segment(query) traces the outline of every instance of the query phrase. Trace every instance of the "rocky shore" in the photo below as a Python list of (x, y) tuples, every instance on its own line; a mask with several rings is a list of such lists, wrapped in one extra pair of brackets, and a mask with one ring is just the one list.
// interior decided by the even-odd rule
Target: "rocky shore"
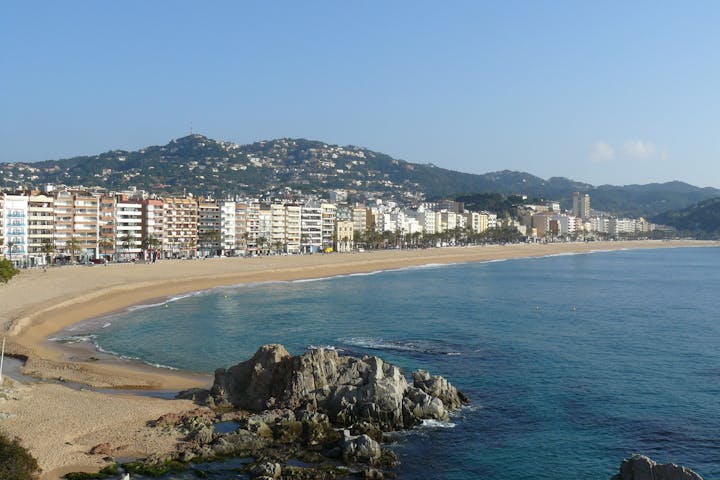
[(610, 480), (703, 480), (701, 476), (686, 467), (679, 466), (671, 463), (663, 464), (659, 464), (644, 455), (635, 454), (629, 459), (624, 460), (621, 464), (619, 473), (613, 476)]
[[(192, 389), (181, 393), (180, 398), (194, 400), (200, 407), (187, 413), (165, 415), (150, 423), (152, 427), (180, 434), (183, 439), (174, 452), (125, 465), (126, 471), (155, 474), (181, 468), (191, 462), (201, 462), (235, 457), (252, 459), (242, 470), (252, 478), (320, 479), (343, 478), (353, 474), (376, 479), (395, 476), (392, 470), (397, 461), (394, 453), (383, 446), (386, 433), (411, 428), (427, 420), (447, 420), (450, 414), (468, 402), (468, 398), (443, 378), (421, 370), (414, 372), (410, 384), (399, 368), (376, 357), (359, 358), (339, 355), (336, 351), (319, 349), (292, 357), (282, 345), (264, 345), (250, 359), (227, 369), (217, 369), (212, 389)], [(213, 426), (218, 422), (234, 422), (232, 432), (218, 433)]]
[[(155, 477), (191, 468), (200, 479), (207, 475), (202, 464), (234, 458), (243, 459), (234, 470), (252, 479), (265, 480), (326, 480), (354, 477), (368, 479), (395, 478), (396, 455), (384, 445), (389, 432), (412, 428), (427, 420), (447, 420), (452, 412), (468, 403), (468, 398), (445, 379), (421, 370), (412, 373), (411, 384), (399, 368), (373, 356), (361, 357), (341, 356), (334, 350), (319, 349), (292, 357), (282, 345), (273, 344), (261, 346), (252, 358), (226, 369), (217, 369), (211, 389), (192, 389), (179, 393), (179, 398), (192, 401), (198, 406), (190, 410), (165, 414), (148, 423), (146, 427), (156, 431), (155, 435), (178, 439), (173, 449), (121, 465), (125, 472)], [(618, 473), (609, 480), (702, 480), (701, 476), (687, 468), (671, 464), (659, 464), (645, 456), (636, 454), (622, 462)], [(111, 442), (92, 446), (88, 454), (103, 456), (110, 465), (97, 474), (70, 474), (64, 478), (76, 480), (116, 475), (120, 471), (114, 462), (118, 449)]]

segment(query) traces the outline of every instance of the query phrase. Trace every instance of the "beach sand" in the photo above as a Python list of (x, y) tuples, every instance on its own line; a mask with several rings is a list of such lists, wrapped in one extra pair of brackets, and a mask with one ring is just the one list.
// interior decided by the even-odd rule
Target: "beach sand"
[[(7, 333), (7, 352), (28, 358), (23, 373), (43, 378), (60, 379), (98, 387), (167, 389), (175, 391), (196, 386), (208, 387), (213, 379), (209, 376), (154, 368), (141, 363), (109, 359), (94, 360), (46, 339), (54, 333), (72, 324), (131, 306), (174, 295), (226, 285), (256, 282), (316, 278), (424, 265), (469, 262), (621, 249), (719, 246), (718, 242), (680, 241), (634, 241), (464, 247), (435, 249), (374, 251), (365, 253), (247, 258), (220, 258), (204, 260), (162, 261), (152, 264), (123, 264), (65, 267), (23, 271), (6, 285), (0, 286), (0, 327)], [(0, 413), (10, 414), (10, 418), (0, 421), (0, 429), (11, 436), (18, 436), (37, 458), (43, 470), (43, 479), (58, 478), (60, 474), (71, 470), (96, 470), (103, 464), (102, 456), (86, 454), (91, 446), (105, 441), (124, 446), (125, 453), (141, 455), (151, 451), (162, 451), (175, 441), (144, 430), (145, 422), (167, 412), (186, 410), (192, 406), (187, 402), (126, 395), (74, 390), (61, 385), (38, 384), (15, 387), (18, 399), (0, 400)]]

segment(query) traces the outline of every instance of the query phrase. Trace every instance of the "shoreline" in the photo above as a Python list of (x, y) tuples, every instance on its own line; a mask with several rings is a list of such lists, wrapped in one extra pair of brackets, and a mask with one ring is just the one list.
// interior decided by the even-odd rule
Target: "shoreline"
[(88, 351), (89, 345), (63, 345), (47, 340), (51, 335), (76, 323), (99, 318), (112, 312), (178, 295), (226, 286), (263, 282), (306, 280), (417, 267), (601, 252), (621, 250), (720, 246), (720, 242), (682, 241), (633, 241), (532, 245), (486, 246), (287, 257), (283, 256), (249, 259), (232, 258), (196, 261), (165, 261), (154, 264), (125, 264), (89, 267), (73, 266), (54, 269), (25, 271), (0, 288), (0, 326), (6, 331), (8, 342), (6, 353), (27, 357), (22, 373), (49, 379), (61, 378), (73, 384), (92, 385), (93, 389), (44, 381), (22, 384), (7, 376), (0, 389), (0, 431), (11, 437), (18, 437), (38, 461), (42, 471), (41, 480), (54, 480), (71, 471), (96, 472), (109, 463), (107, 455), (89, 452), (96, 446), (109, 443), (114, 449), (113, 457), (140, 458), (173, 451), (180, 438), (147, 427), (147, 422), (167, 413), (179, 413), (195, 408), (193, 402), (137, 395), (147, 391), (176, 391), (197, 386), (209, 387), (213, 376), (152, 367), (144, 363), (104, 357), (98, 361), (83, 361), (82, 357), (98, 355)]
[[(34, 302), (20, 314), (8, 321), (0, 317), (0, 323), (8, 329), (8, 354), (28, 358), (23, 373), (40, 378), (59, 378), (100, 388), (179, 390), (206, 386), (212, 381), (211, 376), (149, 365), (139, 360), (130, 360), (109, 354), (90, 355), (84, 361), (78, 351), (83, 347), (65, 345), (47, 340), (54, 334), (74, 324), (102, 317), (138, 305), (167, 302), (172, 297), (221, 287), (278, 281), (312, 280), (354, 274), (424, 266), (541, 257), (555, 255), (638, 249), (720, 246), (719, 242), (687, 241), (626, 241), (610, 242), (499, 245), (437, 248), (424, 250), (389, 250), (347, 254), (265, 257), (250, 259), (235, 258), (189, 261), (164, 261), (153, 264), (131, 265), (113, 265), (109, 267), (64, 267), (46, 272), (33, 271), (27, 276), (44, 278), (47, 273), (69, 274), (71, 269), (78, 269), (83, 276), (116, 277), (120, 270), (124, 270), (116, 281), (95, 290), (86, 288), (60, 302)], [(156, 277), (143, 280), (145, 271)], [(0, 291), (0, 301), (5, 290), (12, 286), (12, 282)], [(96, 351), (94, 344), (90, 349)]]

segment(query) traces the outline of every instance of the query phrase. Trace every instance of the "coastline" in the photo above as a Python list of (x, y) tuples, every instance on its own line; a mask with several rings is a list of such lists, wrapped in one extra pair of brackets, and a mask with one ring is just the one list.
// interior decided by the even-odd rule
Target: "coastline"
[[(48, 337), (70, 325), (140, 304), (153, 303), (159, 299), (224, 286), (248, 283), (313, 279), (430, 265), (478, 262), (618, 250), (720, 246), (720, 242), (680, 241), (634, 241), (466, 247), (305, 256), (283, 256), (246, 259), (235, 258), (189, 261), (164, 261), (153, 264), (124, 264), (91, 267), (75, 266), (23, 272), (6, 285), (0, 286), (0, 325), (7, 333), (7, 353), (27, 357), (24, 373), (45, 378), (58, 378), (95, 387), (135, 390), (151, 389), (175, 391), (196, 386), (207, 387), (212, 381), (211, 376), (158, 368), (136, 361), (102, 357), (98, 362), (81, 358), (92, 356), (92, 352), (48, 341)], [(186, 411), (195, 407), (190, 401), (161, 399), (127, 394), (132, 392), (105, 393), (45, 382), (22, 385), (7, 379), (0, 388), (8, 398), (0, 403), (0, 430), (11, 437), (17, 436), (37, 459), (43, 471), (41, 480), (53, 480), (70, 471), (96, 471), (108, 463), (105, 455), (88, 453), (97, 444), (108, 443), (117, 448), (114, 457), (141, 457), (172, 450), (179, 439), (152, 431), (145, 424), (165, 413)]]
[[(104, 355), (83, 360), (76, 350), (48, 340), (54, 333), (82, 321), (98, 317), (136, 305), (162, 301), (170, 297), (224, 286), (248, 283), (313, 279), (435, 264), (448, 264), (632, 249), (720, 246), (719, 242), (687, 241), (626, 241), (578, 243), (528, 244), (437, 248), (424, 250), (388, 250), (363, 253), (303, 256), (283, 256), (252, 258), (225, 258), (191, 261), (164, 261), (153, 264), (124, 264), (88, 267), (82, 266), (24, 272), (0, 290), (0, 304), (11, 305), (19, 299), (22, 307), (0, 314), (0, 324), (8, 333), (8, 354), (27, 357), (24, 373), (41, 378), (58, 378), (101, 388), (114, 388), (179, 390), (187, 388), (207, 386), (211, 381), (210, 376), (154, 367), (138, 361), (128, 361)], [(48, 285), (46, 289), (39, 285), (29, 300), (27, 289), (35, 282)]]

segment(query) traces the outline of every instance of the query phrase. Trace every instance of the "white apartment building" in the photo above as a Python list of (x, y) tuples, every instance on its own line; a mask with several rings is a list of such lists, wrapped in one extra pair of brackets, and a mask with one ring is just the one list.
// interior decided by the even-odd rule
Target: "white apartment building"
[(219, 229), (220, 235), (220, 246), (221, 254), (225, 254), (234, 255), (238, 249), (237, 225), (236, 202), (229, 200), (225, 200), (218, 203), (220, 227)]
[(285, 219), (286, 230), (285, 234), (286, 238), (286, 242), (285, 251), (290, 254), (299, 254), (301, 251), (302, 227), (302, 207), (299, 205), (285, 205), (286, 213)]
[(627, 218), (611, 218), (609, 220), (608, 233), (614, 237), (622, 235), (633, 235), (636, 231), (635, 220)]
[(4, 205), (5, 201), (4, 198), (4, 194), (0, 193), (0, 258), (5, 258), (5, 218)]
[(302, 243), (301, 248), (303, 253), (313, 253), (321, 251), (323, 239), (322, 232), (322, 211), (321, 204), (316, 201), (309, 201), (302, 207)]
[(330, 203), (321, 203), (322, 213), (322, 243), (323, 249), (328, 248), (332, 248), (334, 244), (335, 227), (337, 212), (337, 205)]
[(257, 242), (259, 251), (263, 252), (267, 252), (272, 246), (273, 218), (272, 211), (272, 207), (268, 205), (261, 205), (258, 209), (258, 237)]
[(28, 197), (20, 195), (5, 195), (3, 204), (4, 232), (4, 243), (5, 257), (16, 265), (26, 265), (28, 258)]
[(147, 199), (142, 201), (142, 234), (143, 246), (147, 251), (161, 252), (167, 249), (165, 233), (164, 232), (164, 204), (163, 200), (155, 199)]
[(28, 252), (30, 266), (45, 265), (51, 260), (54, 249), (54, 198), (49, 196), (41, 195), (31, 195), (28, 200)]
[(127, 260), (137, 258), (141, 251), (142, 239), (142, 204), (140, 201), (130, 200), (124, 197), (120, 197), (115, 205), (116, 241), (115, 250), (120, 259)]
[(286, 240), (286, 210), (284, 204), (270, 204), (271, 220), (271, 229), (270, 242), (269, 242), (271, 250), (278, 252), (284, 251)]
[(465, 223), (471, 230), (473, 232), (477, 234), (484, 232), (488, 229), (488, 217), (487, 213), (473, 212), (468, 211), (463, 214), (465, 219)]

